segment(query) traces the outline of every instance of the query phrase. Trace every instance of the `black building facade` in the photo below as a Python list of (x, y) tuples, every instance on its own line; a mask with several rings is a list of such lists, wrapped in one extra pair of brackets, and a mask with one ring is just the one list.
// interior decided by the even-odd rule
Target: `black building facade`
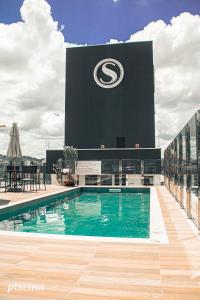
[(137, 143), (140, 148), (155, 148), (154, 101), (154, 75), (152, 47), (152, 42), (136, 42), (131, 43), (70, 48), (66, 49), (66, 101), (65, 112), (66, 116), (65, 121), (65, 145), (70, 145), (80, 149), (100, 148), (102, 144), (107, 148), (134, 148)]
[[(136, 42), (107, 45), (66, 48), (66, 84), (65, 107), (65, 145), (75, 147), (78, 152), (78, 161), (76, 172), (79, 177), (79, 183), (84, 185), (103, 180), (110, 184), (130, 183), (139, 184), (145, 181), (145, 174), (151, 178), (145, 182), (158, 182), (161, 171), (161, 150), (155, 148), (154, 96), (154, 74), (152, 42)], [(47, 173), (53, 173), (52, 165), (59, 161), (59, 165), (64, 166), (63, 150), (47, 150)], [(93, 168), (90, 174), (91, 167)]]

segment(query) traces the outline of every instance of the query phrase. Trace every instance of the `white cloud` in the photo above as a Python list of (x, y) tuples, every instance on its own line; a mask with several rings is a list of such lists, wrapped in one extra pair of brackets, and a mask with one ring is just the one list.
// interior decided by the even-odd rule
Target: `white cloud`
[[(64, 130), (64, 114), (65, 46), (77, 46), (69, 43), (65, 44), (63, 35), (57, 24), (52, 18), (49, 4), (44, 0), (25, 0), (21, 9), (22, 21), (11, 25), (0, 24), (0, 122), (8, 124), (8, 128), (0, 128), (0, 153), (6, 153), (9, 137), (8, 132), (12, 122), (18, 122), (20, 130), (22, 150), (24, 154), (45, 156), (45, 147), (49, 146), (48, 139), (50, 140), (50, 147), (62, 147)], [(157, 131), (159, 132), (161, 145), (166, 146), (199, 107), (200, 91), (199, 87), (200, 77), (200, 17), (184, 13), (173, 19), (169, 25), (160, 20), (148, 24), (143, 30), (132, 35), (128, 41), (136, 41), (153, 40), (154, 49), (156, 117), (157, 123)], [(117, 43), (116, 39), (111, 39), (110, 43)]]
[(200, 74), (199, 70), (200, 68), (200, 16), (187, 13), (183, 13), (179, 16), (172, 18), (171, 23), (167, 25), (161, 20), (148, 24), (143, 30), (132, 35), (129, 41), (138, 41), (153, 40), (155, 75), (155, 97), (157, 120), (157, 131), (160, 137), (161, 146), (165, 148), (170, 141), (175, 137), (196, 110), (200, 108), (200, 88), (199, 90)]
[(59, 30), (60, 32), (64, 30), (65, 26), (66, 25), (62, 24)]
[[(65, 63), (65, 48), (64, 37), (58, 28), (58, 24), (53, 19), (51, 15), (51, 9), (48, 3), (43, 0), (25, 0), (21, 9), (21, 13), (22, 21), (17, 23), (8, 25), (0, 24), (0, 101), (1, 105), (0, 116), (0, 120), (8, 125), (8, 128), (0, 130), (1, 137), (0, 152), (5, 154), (8, 143), (8, 132), (12, 122), (17, 122), (20, 127), (22, 150), (25, 154), (38, 155), (36, 154), (45, 155), (45, 150), (43, 137), (62, 137), (64, 130), (64, 85)], [(59, 145), (63, 145), (62, 138)], [(55, 112), (60, 115), (55, 117)], [(43, 148), (39, 145), (42, 144)]]

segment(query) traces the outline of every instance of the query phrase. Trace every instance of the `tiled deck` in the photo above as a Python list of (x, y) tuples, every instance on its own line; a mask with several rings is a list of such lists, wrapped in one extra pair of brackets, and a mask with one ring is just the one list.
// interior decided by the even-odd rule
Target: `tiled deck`
[[(157, 190), (167, 230), (169, 238), (169, 244), (165, 245), (151, 244), (135, 244), (74, 241), (32, 238), (0, 236), (0, 300), (15, 299), (20, 300), (27, 299), (32, 300), (36, 299), (96, 300), (112, 300), (123, 299), (152, 300), (156, 299), (171, 300), (200, 300), (200, 241), (192, 230), (176, 205), (174, 200), (165, 187), (158, 187)], [(44, 284), (44, 291), (30, 292), (7, 292), (8, 283), (22, 283)]]
[(12, 192), (4, 192), (4, 189), (1, 189), (0, 192), (0, 201), (1, 199), (5, 200), (9, 200), (10, 202), (10, 203), (19, 201), (31, 198), (45, 195), (51, 193), (59, 191), (64, 191), (69, 188), (65, 187), (56, 185), (47, 185), (46, 191), (43, 185), (41, 185), (41, 189), (36, 192), (37, 191), (28, 192), (30, 191), (16, 193)]

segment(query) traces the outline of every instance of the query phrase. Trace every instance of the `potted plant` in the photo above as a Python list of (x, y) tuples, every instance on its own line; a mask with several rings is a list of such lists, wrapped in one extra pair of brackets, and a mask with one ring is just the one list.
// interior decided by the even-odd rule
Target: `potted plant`
[(75, 180), (73, 174), (75, 174), (75, 168), (78, 157), (78, 153), (77, 149), (74, 148), (70, 146), (65, 146), (64, 149), (65, 167), (66, 173), (64, 173), (65, 177), (64, 181), (63, 179), (63, 184), (66, 186), (74, 186), (75, 184)]

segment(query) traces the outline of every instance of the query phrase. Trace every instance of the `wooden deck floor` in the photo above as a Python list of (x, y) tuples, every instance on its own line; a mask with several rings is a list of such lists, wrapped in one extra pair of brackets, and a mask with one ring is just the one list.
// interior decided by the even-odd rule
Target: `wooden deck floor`
[[(12, 299), (23, 300), (53, 299), (58, 300), (62, 299), (71, 300), (115, 300), (119, 299), (156, 300), (200, 300), (200, 241), (192, 230), (176, 205), (174, 200), (165, 187), (158, 187), (157, 191), (169, 238), (169, 244), (165, 245), (151, 244), (134, 244), (99, 242), (74, 241), (16, 237), (0, 236), (0, 300)], [(8, 284), (30, 284), (44, 285), (44, 291), (12, 291), (8, 294)]]
[[(46, 191), (44, 187), (45, 186), (41, 186), (41, 189), (36, 192), (37, 191), (29, 191), (16, 193), (10, 192), (4, 192), (4, 189), (1, 189), (0, 192), (0, 201), (1, 199), (5, 200), (9, 200), (11, 204), (12, 203), (17, 202), (35, 197), (39, 197), (56, 192), (60, 192), (65, 191), (70, 188), (56, 185), (51, 185), (51, 184), (46, 186)], [(2, 204), (3, 206), (3, 203)]]

